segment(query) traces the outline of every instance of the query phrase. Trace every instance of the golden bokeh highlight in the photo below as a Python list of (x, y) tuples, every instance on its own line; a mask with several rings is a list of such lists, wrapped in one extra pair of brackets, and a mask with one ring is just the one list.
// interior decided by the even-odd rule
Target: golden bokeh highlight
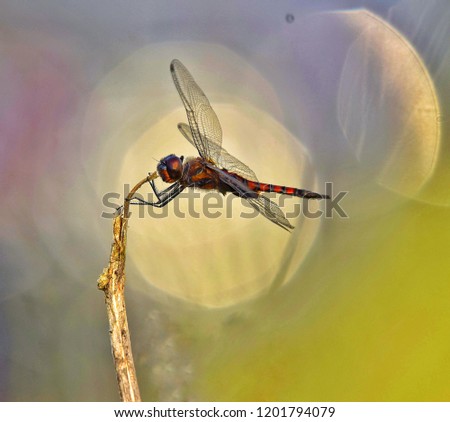
[(355, 155), (362, 165), (371, 172), (380, 184), (400, 194), (410, 197), (420, 197), (421, 189), (432, 176), (437, 162), (441, 138), (440, 109), (433, 82), (424, 64), (419, 55), (405, 37), (385, 21), (366, 11), (356, 11), (336, 14), (357, 35), (349, 48), (341, 77), (338, 105), (338, 114), (341, 127), (352, 147)]
[[(298, 138), (284, 128), (274, 116), (282, 117), (278, 99), (270, 84), (242, 58), (224, 48), (205, 44), (200, 57), (198, 48), (185, 44), (183, 51), (175, 43), (160, 52), (148, 47), (134, 53), (110, 72), (98, 86), (91, 100), (85, 131), (103, 121), (106, 126), (100, 137), (98, 175), (92, 175), (100, 192), (123, 192), (123, 183), (132, 186), (156, 168), (157, 161), (169, 154), (197, 156), (197, 152), (178, 131), (177, 124), (188, 120), (170, 76), (169, 65), (172, 58), (192, 55), (190, 62), (198, 67), (190, 70), (200, 87), (204, 90), (220, 120), (224, 135), (223, 146), (252, 169), (263, 182), (321, 191), (308, 153)], [(296, 230), (290, 234), (243, 205), (240, 200), (229, 195), (222, 197), (203, 192), (194, 200), (190, 199), (188, 190), (181, 197), (162, 210), (146, 207), (134, 207), (130, 222), (128, 260), (144, 280), (164, 294), (198, 305), (210, 307), (226, 307), (255, 297), (260, 293), (291, 280), (311, 247), (318, 232), (321, 218), (305, 219), (300, 214), (302, 199), (286, 197), (284, 209)], [(205, 217), (204, 206), (206, 199), (217, 206), (211, 211), (214, 216)], [(318, 201), (309, 201), (309, 211), (313, 212), (321, 206)], [(149, 186), (141, 192), (147, 200), (151, 190)], [(253, 106), (253, 102), (265, 104), (265, 110)], [(157, 180), (160, 189), (169, 186)], [(220, 75), (213, 70), (221, 64)]]
[[(203, 192), (193, 200), (185, 196), (180, 200), (176, 200), (160, 211), (150, 209), (154, 217), (148, 215), (149, 207), (134, 207), (129, 238), (129, 255), (144, 279), (161, 290), (181, 299), (197, 304), (212, 307), (230, 306), (256, 296), (278, 282), (278, 274), (283, 270), (283, 280), (290, 280), (293, 273), (301, 264), (313, 242), (320, 224), (320, 219), (291, 218), (291, 224), (298, 226), (292, 235), (243, 206), (240, 200), (228, 194), (224, 197), (218, 194), (210, 203), (219, 204), (213, 211), (218, 216), (213, 218), (205, 216), (205, 199), (210, 193)], [(229, 152), (251, 165), (263, 181), (296, 185), (307, 183), (309, 188), (315, 189), (312, 169), (306, 153), (295, 138), (284, 130), (282, 126), (270, 117), (248, 105), (226, 106), (216, 104), (215, 108), (227, 133), (225, 140)], [(145, 168), (153, 172), (157, 164), (151, 157), (160, 158), (171, 153), (188, 156), (196, 156), (196, 150), (177, 133), (176, 122), (183, 110), (178, 109), (161, 120), (148, 130), (129, 150), (122, 164), (121, 180), (138, 180)], [(300, 205), (301, 200), (292, 198), (286, 201), (285, 212), (292, 211), (295, 202)], [(264, 146), (257, 148), (258, 138), (264, 138)], [(312, 212), (319, 207), (318, 203), (309, 205)], [(166, 186), (159, 180), (155, 180), (160, 189)], [(240, 216), (251, 214), (252, 218)], [(279, 268), (282, 263), (288, 268)], [(140, 212), (143, 218), (136, 218)], [(189, 212), (190, 207), (196, 214)], [(158, 218), (163, 213), (166, 217)]]

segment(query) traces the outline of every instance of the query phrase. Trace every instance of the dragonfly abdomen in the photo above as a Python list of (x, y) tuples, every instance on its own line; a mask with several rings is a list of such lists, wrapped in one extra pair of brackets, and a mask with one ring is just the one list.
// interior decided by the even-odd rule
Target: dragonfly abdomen
[(329, 198), (328, 195), (324, 195), (314, 192), (308, 190), (290, 187), (280, 185), (276, 185), (264, 183), (245, 180), (245, 182), (250, 189), (256, 192), (274, 192), (279, 194), (283, 194), (305, 198), (316, 199), (320, 199)]
[(232, 172), (227, 172), (234, 177), (238, 179), (242, 182), (251, 190), (255, 192), (271, 192), (304, 198), (311, 199), (327, 199), (330, 197), (328, 195), (324, 195), (314, 192), (308, 190), (290, 187), (259, 182), (249, 180), (237, 174)]
[(320, 199), (326, 197), (326, 196), (310, 191), (302, 189), (277, 185), (262, 183), (250, 182), (255, 185), (254, 190), (265, 192), (272, 192), (305, 198), (313, 198)]

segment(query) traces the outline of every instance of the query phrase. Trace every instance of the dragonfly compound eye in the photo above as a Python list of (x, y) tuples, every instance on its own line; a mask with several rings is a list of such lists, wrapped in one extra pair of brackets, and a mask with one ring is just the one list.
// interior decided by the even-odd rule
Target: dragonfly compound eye
[(158, 174), (162, 178), (163, 182), (172, 183), (180, 179), (182, 174), (183, 166), (182, 161), (177, 155), (171, 154), (161, 160), (157, 167)]

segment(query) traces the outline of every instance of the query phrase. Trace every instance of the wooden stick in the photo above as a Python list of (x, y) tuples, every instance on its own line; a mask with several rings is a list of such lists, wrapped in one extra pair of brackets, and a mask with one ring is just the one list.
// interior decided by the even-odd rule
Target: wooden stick
[(113, 236), (114, 240), (112, 244), (109, 266), (105, 268), (98, 280), (98, 288), (104, 291), (109, 325), (110, 340), (121, 401), (132, 402), (141, 401), (140, 393), (133, 359), (130, 336), (127, 319), (124, 293), (125, 283), (125, 267), (126, 249), (127, 229), (129, 214), (129, 203), (133, 196), (142, 185), (156, 178), (158, 173), (154, 172), (139, 182), (130, 192), (125, 200), (122, 213), (113, 219)]

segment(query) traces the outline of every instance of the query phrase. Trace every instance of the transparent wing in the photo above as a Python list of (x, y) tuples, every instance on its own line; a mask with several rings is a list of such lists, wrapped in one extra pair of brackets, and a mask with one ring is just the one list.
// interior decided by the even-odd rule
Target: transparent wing
[(259, 212), (271, 221), (277, 225), (283, 228), (288, 231), (289, 231), (295, 228), (291, 225), (285, 216), (282, 210), (277, 205), (262, 194), (261, 194), (256, 198), (246, 198), (250, 205)]
[[(249, 180), (257, 182), (258, 180), (254, 172), (247, 166), (239, 160), (230, 154), (223, 148), (219, 145), (209, 143), (210, 150), (212, 150), (214, 156), (218, 157), (214, 162), (218, 164), (223, 168), (229, 171), (237, 174)], [(188, 125), (183, 123), (179, 123), (178, 128), (183, 135), (194, 147), (196, 146), (191, 129)]]
[(242, 182), (231, 175), (219, 169), (215, 168), (215, 169), (221, 176), (222, 181), (230, 186), (235, 194), (247, 200), (252, 207), (272, 222), (288, 231), (289, 231), (295, 228), (290, 224), (282, 210), (272, 201), (262, 194), (259, 194), (251, 190)]
[(222, 139), (222, 129), (219, 121), (206, 96), (197, 84), (187, 69), (180, 61), (175, 59), (171, 62), (170, 69), (174, 83), (184, 105), (191, 130), (193, 143), (201, 157), (218, 163)]

